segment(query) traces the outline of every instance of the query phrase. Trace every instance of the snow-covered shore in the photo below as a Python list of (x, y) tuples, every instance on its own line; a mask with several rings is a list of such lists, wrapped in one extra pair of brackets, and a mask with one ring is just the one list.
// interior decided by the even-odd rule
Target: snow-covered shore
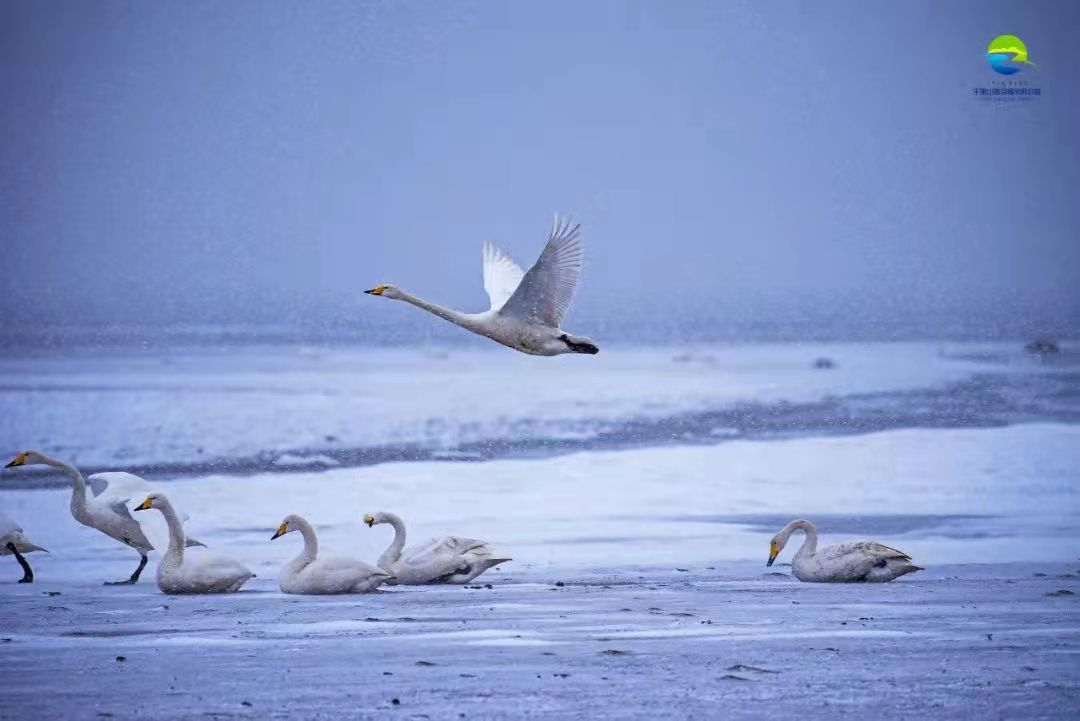
[(515, 575), (512, 571), (490, 575), (491, 587), (401, 588), (360, 597), (288, 597), (277, 593), (271, 579), (256, 579), (245, 592), (225, 597), (163, 597), (148, 582), (133, 588), (102, 587), (96, 583), (44, 580), (31, 586), (4, 586), (0, 599), (0, 718), (130, 719), (291, 718), (571, 719), (688, 718), (1061, 719), (1074, 718), (1080, 697), (1080, 560), (1072, 563), (944, 566), (886, 585), (801, 584), (785, 575), (761, 573), (760, 564), (736, 564), (721, 571), (691, 566), (685, 572), (612, 567), (605, 572)]

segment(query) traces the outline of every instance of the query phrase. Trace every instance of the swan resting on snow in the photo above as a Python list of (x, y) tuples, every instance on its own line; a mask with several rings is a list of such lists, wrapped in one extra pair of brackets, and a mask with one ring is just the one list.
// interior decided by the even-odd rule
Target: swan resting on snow
[(47, 552), (47, 550), (35, 544), (26, 537), (20, 525), (4, 513), (0, 512), (0, 555), (14, 555), (24, 574), (18, 583), (32, 583), (34, 578), (32, 569), (22, 554), (38, 551)]
[[(127, 472), (108, 472), (93, 474), (87, 480), (74, 466), (36, 451), (30, 450), (16, 456), (5, 468), (34, 465), (43, 465), (52, 467), (68, 477), (72, 483), (72, 494), (70, 502), (70, 511), (75, 520), (82, 524), (95, 529), (137, 551), (140, 556), (139, 565), (127, 580), (108, 582), (105, 585), (127, 585), (136, 583), (147, 563), (149, 551), (154, 549), (154, 545), (147, 537), (143, 529), (128, 510), (127, 503), (138, 497), (150, 494), (154, 489), (143, 479)], [(200, 546), (205, 545), (194, 539), (187, 539), (187, 546)], [(88, 493), (88, 484), (92, 493)]]
[(464, 313), (428, 302), (390, 284), (381, 284), (365, 293), (408, 302), (450, 322), (511, 348), (530, 355), (552, 356), (567, 353), (596, 354), (599, 349), (591, 339), (567, 334), (560, 326), (569, 307), (579, 278), (584, 252), (579, 225), (574, 225), (568, 220), (562, 221), (556, 216), (547, 244), (533, 267), (526, 273), (503, 251), (486, 242), (483, 249), (484, 286), (490, 301), (490, 309), (480, 313)]
[(450, 536), (432, 540), (425, 544), (404, 548), (406, 537), (405, 527), (401, 517), (387, 511), (364, 516), (364, 523), (371, 527), (377, 524), (390, 524), (396, 533), (391, 544), (378, 560), (378, 566), (393, 574), (395, 580), (390, 583), (414, 585), (447, 583), (452, 584), (466, 584), (490, 568), (513, 559), (499, 554), (486, 542), (473, 539)]
[(284, 519), (271, 539), (276, 539), (290, 532), (300, 531), (304, 542), (303, 549), (297, 557), (283, 566), (279, 578), (279, 584), (282, 592), (292, 594), (340, 594), (368, 592), (393, 579), (391, 573), (360, 560), (346, 557), (318, 557), (319, 547), (314, 529), (308, 521), (299, 515), (291, 514)]
[(912, 563), (910, 556), (898, 550), (873, 541), (860, 541), (830, 546), (817, 550), (817, 530), (809, 520), (792, 520), (775, 535), (770, 544), (770, 554), (767, 565), (771, 566), (793, 533), (799, 529), (805, 532), (805, 541), (792, 560), (792, 571), (794, 576), (803, 582), (887, 582), (906, 574), (924, 569)]
[(185, 552), (185, 538), (181, 518), (163, 493), (151, 493), (134, 511), (142, 511), (154, 508), (161, 511), (169, 530), (169, 546), (157, 568), (157, 585), (162, 592), (169, 594), (222, 593), (238, 591), (254, 574), (243, 565), (229, 557), (199, 549), (192, 552)]

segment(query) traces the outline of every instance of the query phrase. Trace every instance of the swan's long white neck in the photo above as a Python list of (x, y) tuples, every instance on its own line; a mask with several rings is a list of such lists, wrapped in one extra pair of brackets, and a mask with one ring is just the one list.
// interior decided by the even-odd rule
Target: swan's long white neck
[(183, 562), (186, 540), (181, 520), (172, 505), (167, 499), (159, 498), (154, 507), (159, 509), (165, 518), (169, 533), (169, 544), (168, 549), (161, 562), (163, 565), (180, 566)]
[(87, 492), (85, 479), (78, 469), (67, 463), (41, 454), (41, 460), (44, 464), (54, 468), (70, 478), (72, 482), (72, 496), (70, 502), (70, 508), (73, 515), (78, 517), (84, 513), (86, 508)]
[(426, 301), (405, 291), (398, 289), (399, 299), (414, 305), (450, 322), (466, 328), (472, 329), (474, 325), (472, 321), (473, 316)]
[(808, 520), (800, 519), (789, 522), (780, 533), (785, 544), (790, 536), (797, 530), (803, 530), (805, 534), (805, 539), (802, 545), (795, 555), (800, 557), (805, 556), (812, 556), (816, 551), (818, 538), (815, 526)]
[(380, 557), (378, 563), (379, 567), (386, 568), (399, 560), (406, 541), (406, 532), (404, 523), (400, 517), (393, 513), (383, 512), (381, 515), (384, 522), (388, 523), (394, 528), (395, 534), (391, 543), (384, 553)]
[(303, 568), (316, 560), (318, 553), (318, 541), (314, 530), (310, 523), (305, 519), (297, 517), (289, 521), (301, 534), (304, 542), (303, 548), (300, 553), (291, 563), (294, 567)]

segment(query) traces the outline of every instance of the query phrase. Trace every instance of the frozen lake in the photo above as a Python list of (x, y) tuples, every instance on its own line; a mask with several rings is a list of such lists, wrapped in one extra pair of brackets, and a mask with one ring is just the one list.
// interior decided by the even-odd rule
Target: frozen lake
[[(0, 445), (12, 454), (32, 446), (94, 470), (133, 469), (156, 481), (191, 518), (190, 532), (251, 566), (259, 577), (235, 597), (176, 598), (157, 594), (151, 568), (135, 588), (104, 588), (100, 582), (128, 576), (138, 559), (132, 551), (71, 520), (64, 480), (15, 468), (0, 475), (0, 506), (52, 553), (31, 555), (38, 582), (19, 587), (15, 560), (0, 557), (0, 716), (85, 718), (340, 717), (467, 718), (808, 717), (1068, 718), (1080, 703), (1080, 371), (1073, 349), (1044, 362), (1004, 345), (859, 344), (793, 345), (609, 350), (590, 363), (521, 357), (504, 351), (299, 349), (12, 355), (0, 361)], [(375, 559), (391, 539), (387, 527), (365, 528), (361, 516), (381, 509), (401, 513), (414, 540), (450, 533), (487, 539), (515, 558), (479, 580), (480, 588), (399, 588), (363, 597), (298, 599), (276, 591), (277, 568), (299, 551), (295, 537), (268, 541), (284, 514), (300, 512), (316, 524), (324, 550)], [(869, 537), (900, 547), (928, 570), (883, 586), (801, 584), (782, 566), (765, 569), (769, 537), (794, 516), (815, 520), (825, 543)], [(823, 355), (836, 363), (829, 371), (811, 367)]]

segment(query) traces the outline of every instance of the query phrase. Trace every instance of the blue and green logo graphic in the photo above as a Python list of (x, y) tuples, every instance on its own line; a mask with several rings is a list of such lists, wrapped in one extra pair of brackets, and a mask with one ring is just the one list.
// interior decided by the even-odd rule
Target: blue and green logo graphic
[(987, 51), (987, 58), (993, 70), (1000, 74), (1011, 75), (1020, 71), (1024, 65), (1034, 65), (1028, 59), (1028, 54), (1026, 46), (1016, 35), (999, 35), (990, 42)]

